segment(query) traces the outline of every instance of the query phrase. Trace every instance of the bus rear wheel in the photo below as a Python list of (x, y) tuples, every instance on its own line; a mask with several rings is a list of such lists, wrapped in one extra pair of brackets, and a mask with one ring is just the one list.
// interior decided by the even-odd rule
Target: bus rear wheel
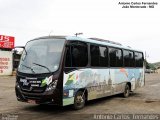
[(124, 98), (125, 98), (129, 97), (130, 93), (130, 88), (128, 84), (126, 84), (123, 94), (122, 94)]
[(85, 96), (84, 91), (78, 91), (75, 96), (74, 99), (74, 104), (73, 105), (74, 109), (79, 110), (77, 109), (82, 109), (85, 105)]

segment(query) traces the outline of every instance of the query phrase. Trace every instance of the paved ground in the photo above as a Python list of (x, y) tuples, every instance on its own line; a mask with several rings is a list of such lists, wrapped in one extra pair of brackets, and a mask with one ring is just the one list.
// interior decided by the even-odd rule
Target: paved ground
[(146, 83), (145, 87), (138, 89), (136, 92), (132, 93), (130, 97), (126, 99), (118, 95), (88, 102), (85, 108), (81, 110), (76, 111), (71, 108), (73, 107), (67, 106), (68, 107), (47, 106), (42, 106), (31, 104), (20, 102), (17, 101), (14, 92), (15, 78), (14, 76), (6, 77), (0, 77), (0, 113), (3, 113), (0, 115), (0, 119), (6, 120), (7, 118), (11, 118), (15, 120), (22, 120), (20, 119), (29, 120), (27, 119), (33, 120), (37, 120), (35, 119), (42, 120), (53, 119), (57, 120), (62, 119), (64, 120), (69, 119), (74, 119), (72, 118), (79, 120), (87, 119), (87, 120), (91, 119), (96, 118), (95, 114), (103, 114), (107, 115), (118, 114), (159, 114), (159, 120), (160, 118), (160, 74), (146, 74)]

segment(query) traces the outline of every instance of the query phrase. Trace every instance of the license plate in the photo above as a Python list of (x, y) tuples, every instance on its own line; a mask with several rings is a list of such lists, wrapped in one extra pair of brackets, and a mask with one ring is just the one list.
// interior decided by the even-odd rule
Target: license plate
[(36, 104), (36, 101), (34, 100), (28, 100), (27, 102), (29, 103)]

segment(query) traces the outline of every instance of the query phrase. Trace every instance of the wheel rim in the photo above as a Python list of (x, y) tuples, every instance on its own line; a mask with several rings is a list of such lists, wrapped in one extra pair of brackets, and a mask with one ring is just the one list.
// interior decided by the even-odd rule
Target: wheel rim
[(81, 96), (83, 95), (77, 95), (75, 101), (76, 105), (79, 106), (83, 105), (84, 103), (84, 97)]

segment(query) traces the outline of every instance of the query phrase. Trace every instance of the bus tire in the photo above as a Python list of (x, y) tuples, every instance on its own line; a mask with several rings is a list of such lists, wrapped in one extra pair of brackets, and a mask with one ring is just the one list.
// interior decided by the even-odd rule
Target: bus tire
[(122, 94), (124, 98), (125, 98), (129, 97), (130, 93), (130, 88), (128, 84), (126, 84), (125, 87), (123, 94)]
[(73, 108), (77, 110), (82, 109), (85, 105), (85, 98), (86, 100), (85, 96), (84, 91), (78, 91), (75, 96), (74, 99), (74, 101)]

